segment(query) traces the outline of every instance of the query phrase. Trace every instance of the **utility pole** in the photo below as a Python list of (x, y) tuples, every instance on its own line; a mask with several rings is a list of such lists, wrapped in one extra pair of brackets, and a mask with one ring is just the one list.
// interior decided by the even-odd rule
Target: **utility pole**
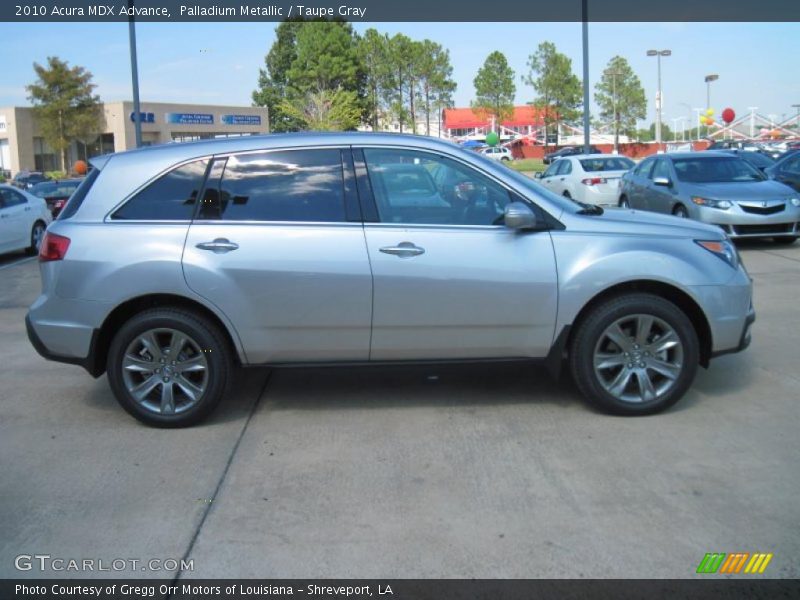
[(700, 116), (704, 109), (700, 108), (693, 108), (692, 110), (696, 113), (697, 129), (696, 131), (697, 135), (697, 140), (701, 139), (700, 138), (701, 122), (701, 116)]
[(751, 139), (755, 137), (755, 111), (759, 107), (752, 106), (747, 108), (750, 110), (750, 137)]
[(671, 56), (671, 50), (667, 49), (662, 50), (648, 50), (646, 54), (649, 56), (656, 56), (658, 65), (658, 86), (656, 98), (656, 112), (657, 116), (655, 125), (656, 135), (656, 141), (660, 151), (661, 140), (662, 104), (663, 104), (661, 80), (661, 58), (662, 56), (666, 57)]
[(583, 56), (583, 122), (584, 144), (584, 151), (587, 155), (590, 151), (590, 113), (589, 72), (588, 26), (588, 0), (582, 0), (582, 34)]
[(134, 0), (128, 0), (129, 18), (129, 35), (133, 98), (135, 141), (137, 149), (142, 146), (141, 115), (139, 96), (138, 69), (136, 43), (134, 13)]

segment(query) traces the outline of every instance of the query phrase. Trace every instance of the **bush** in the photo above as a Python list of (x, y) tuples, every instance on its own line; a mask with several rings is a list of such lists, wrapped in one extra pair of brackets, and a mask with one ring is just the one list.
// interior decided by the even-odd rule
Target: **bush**
[(43, 174), (49, 179), (58, 180), (67, 178), (67, 173), (63, 171), (48, 171)]

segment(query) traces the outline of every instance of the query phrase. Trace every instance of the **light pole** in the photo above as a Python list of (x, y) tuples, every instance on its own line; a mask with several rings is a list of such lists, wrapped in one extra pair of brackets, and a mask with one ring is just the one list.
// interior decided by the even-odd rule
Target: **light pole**
[(797, 113), (796, 118), (795, 127), (799, 132), (800, 130), (800, 104), (793, 104), (792, 107), (796, 109)]
[[(710, 97), (710, 86), (711, 82), (718, 80), (719, 76), (716, 74), (710, 74), (705, 76), (704, 80), (706, 84), (707, 88), (707, 96), (706, 109), (711, 108)], [(706, 126), (706, 135), (708, 135), (710, 128), (709, 126)]]
[(142, 136), (139, 91), (138, 72), (136, 42), (134, 16), (134, 0), (128, 0), (129, 15), (129, 37), (131, 70), (132, 82), (134, 121), (135, 141), (137, 149), (142, 146)]
[(661, 67), (660, 65), (662, 56), (666, 57), (671, 55), (671, 50), (667, 49), (662, 50), (648, 50), (646, 54), (649, 56), (656, 56), (658, 64), (658, 86), (656, 98), (656, 111), (657, 115), (656, 122), (656, 140), (660, 150), (661, 140), (661, 119), (662, 99), (661, 76)]

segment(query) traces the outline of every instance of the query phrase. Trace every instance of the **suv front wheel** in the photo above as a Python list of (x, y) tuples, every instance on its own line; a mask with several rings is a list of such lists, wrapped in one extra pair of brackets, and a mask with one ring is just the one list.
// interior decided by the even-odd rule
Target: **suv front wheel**
[(217, 405), (225, 393), (231, 375), (232, 365), (231, 354), (218, 327), (203, 316), (177, 308), (158, 308), (145, 311), (133, 317), (122, 326), (112, 341), (109, 351), (107, 372), (110, 385), (118, 401), (125, 410), (144, 423), (164, 427), (180, 427), (194, 424), (205, 418)]
[(699, 358), (699, 344), (696, 332), (690, 320), (678, 307), (663, 298), (650, 294), (629, 294), (610, 299), (596, 307), (579, 323), (570, 347), (570, 364), (573, 376), (580, 391), (588, 400), (606, 412), (625, 415), (641, 415), (659, 412), (675, 404), (689, 388), (696, 374)]

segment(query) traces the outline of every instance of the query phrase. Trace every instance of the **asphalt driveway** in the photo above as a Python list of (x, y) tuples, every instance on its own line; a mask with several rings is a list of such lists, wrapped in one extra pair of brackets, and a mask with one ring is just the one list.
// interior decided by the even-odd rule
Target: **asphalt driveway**
[[(6, 259), (0, 267), (0, 577), (88, 576), (93, 573), (17, 571), (13, 563), (19, 554), (46, 554), (67, 559), (191, 559), (194, 566), (180, 577), (384, 577), (388, 578), (691, 577), (706, 552), (774, 552), (766, 576), (800, 577), (800, 470), (800, 354), (796, 340), (800, 326), (800, 243), (786, 249), (756, 241), (741, 247), (744, 261), (756, 283), (753, 344), (745, 353), (718, 358), (677, 406), (665, 414), (641, 418), (606, 417), (585, 406), (570, 382), (553, 383), (544, 371), (520, 366), (382, 368), (378, 369), (241, 370), (234, 394), (205, 425), (185, 430), (156, 430), (140, 425), (117, 406), (104, 378), (95, 381), (79, 368), (43, 361), (28, 343), (22, 318), (39, 290), (37, 262)], [(100, 576), (173, 576), (138, 568)]]

